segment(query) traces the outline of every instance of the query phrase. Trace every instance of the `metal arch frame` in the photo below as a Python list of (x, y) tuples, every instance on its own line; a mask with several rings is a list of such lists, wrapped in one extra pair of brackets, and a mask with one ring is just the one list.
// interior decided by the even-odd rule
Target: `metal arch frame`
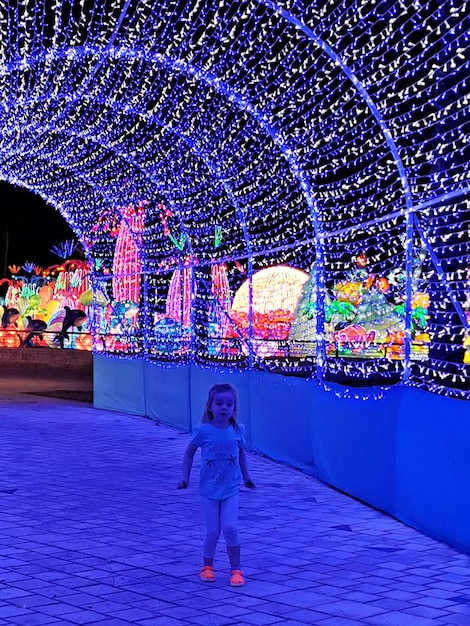
[[(204, 164), (208, 170), (216, 175), (216, 179), (223, 188), (231, 201), (240, 217), (240, 224), (244, 235), (247, 251), (251, 252), (252, 249), (249, 234), (246, 227), (246, 223), (241, 206), (230, 186), (220, 174), (220, 170), (197, 144), (195, 141), (183, 133), (177, 131), (175, 127), (169, 126), (163, 123), (160, 118), (154, 115), (150, 116), (144, 115), (139, 111), (135, 111), (136, 115), (149, 118), (152, 123), (156, 123), (159, 127), (170, 133), (175, 135), (190, 147), (190, 151), (194, 153)], [(78, 137), (88, 142), (105, 147), (122, 159), (125, 163), (129, 163), (144, 175), (157, 189), (161, 188), (159, 179), (147, 168), (138, 162), (126, 152), (116, 149), (116, 145), (98, 141), (93, 137), (92, 133), (78, 132), (74, 132), (67, 128), (61, 129), (52, 124), (50, 124), (40, 129), (46, 131), (50, 129), (58, 135), (65, 135), (71, 137)], [(110, 103), (93, 97), (92, 101), (107, 105), (114, 109), (118, 109), (120, 113), (125, 114), (130, 111), (128, 108), (124, 110), (113, 102)], [(180, 222), (183, 232), (187, 232), (184, 224), (184, 220), (179, 216)], [(90, 187), (100, 189), (98, 185), (92, 184)], [(88, 178), (84, 176), (78, 176), (84, 179), (88, 184)], [(192, 244), (188, 236), (188, 242), (192, 251)], [(74, 170), (72, 167), (66, 169)]]
[[(102, 192), (102, 187), (95, 183), (92, 178), (84, 174), (77, 174), (76, 178), (84, 180), (89, 187), (95, 190), (114, 208), (119, 211), (119, 204), (123, 201), (119, 199), (112, 194), (107, 194)], [(75, 137), (79, 137), (88, 141), (88, 137), (84, 134), (71, 132), (68, 128), (58, 129), (51, 125), (50, 127), (53, 133), (54, 133), (58, 136), (64, 135), (72, 138)], [(14, 154), (21, 158), (23, 156), (21, 152), (20, 153), (9, 150), (0, 151), (0, 156), (10, 154)], [(51, 151), (50, 153), (41, 156), (41, 160), (55, 162), (54, 158), (47, 158), (54, 155)], [(137, 165), (131, 158), (127, 159), (123, 159), (124, 162), (129, 163), (138, 170), (142, 171), (142, 168)], [(59, 169), (63, 169), (69, 171), (76, 172), (73, 166), (61, 165)], [(122, 156), (108, 144), (101, 143), (99, 145), (104, 146), (119, 156)], [(127, 218), (121, 214), (121, 218), (127, 223)], [(90, 143), (99, 143), (92, 140), (91, 138)], [(32, 188), (29, 184), (27, 188), (32, 189)], [(112, 199), (108, 201), (108, 195)], [(42, 134), (37, 137), (40, 138)], [(40, 129), (42, 131), (44, 127)], [(55, 201), (53, 204), (55, 207)]]
[[(237, 92), (230, 89), (217, 78), (210, 80), (206, 79), (207, 73), (195, 69), (189, 64), (171, 60), (160, 64), (170, 70), (176, 67), (178, 71), (184, 74), (196, 76), (201, 82), (205, 82), (217, 92), (228, 96), (229, 102), (234, 102), (238, 105), (240, 110), (247, 112), (259, 121), (261, 115), (249, 101), (243, 98), (238, 96)], [(260, 125), (266, 129), (274, 143), (280, 147), (280, 151), (285, 157), (289, 164), (293, 177), (299, 179), (299, 175), (295, 172), (303, 172), (297, 165), (292, 163), (292, 153), (289, 147), (285, 147), (285, 142), (279, 140), (280, 135), (269, 123), (266, 119)], [(159, 118), (153, 115), (134, 107), (122, 107), (121, 113), (133, 112), (138, 116), (153, 121)], [(92, 101), (97, 101), (113, 108), (115, 104), (114, 100), (106, 101), (102, 101), (94, 97), (88, 99)], [(146, 58), (127, 53), (125, 56), (120, 48), (120, 53), (117, 58)], [(159, 55), (151, 55), (152, 59), (157, 56), (161, 62), (172, 58)], [(92, 54), (96, 55), (97, 51), (93, 49), (88, 50), (82, 49), (84, 54)], [(78, 101), (78, 98), (74, 98), (72, 102), (68, 102), (66, 108), (68, 108)], [(60, 57), (68, 57), (67, 52), (62, 50), (62, 54), (58, 55)], [(134, 161), (133, 165), (144, 172), (143, 168)], [(49, 122), (45, 127), (49, 126), (54, 129), (58, 127)], [(33, 102), (50, 99), (32, 98)], [(63, 118), (63, 112), (59, 114), (58, 119)], [(221, 89), (217, 88), (220, 84), (224, 87)], [(35, 61), (39, 60), (37, 55)], [(47, 56), (47, 52), (42, 56)], [(216, 167), (213, 171), (217, 171)], [(226, 183), (222, 183), (225, 187)], [(75, 57), (80, 55), (75, 54)], [(184, 72), (182, 68), (184, 65)]]
[[(177, 131), (174, 127), (170, 127), (162, 123), (156, 116), (152, 116), (152, 122), (169, 132), (175, 135), (189, 146), (191, 151), (202, 161), (208, 170), (216, 175), (216, 179), (222, 187), (239, 215), (239, 221), (244, 235), (248, 261), (248, 270), (250, 278), (252, 274), (252, 247), (242, 208), (231, 187), (220, 174), (220, 170), (206, 155), (204, 151), (197, 146), (196, 142), (186, 135)], [(158, 189), (160, 181), (153, 174), (139, 164), (125, 152), (117, 150), (115, 145), (96, 141), (91, 133), (73, 132), (68, 129), (59, 129), (52, 123), (40, 129), (47, 132), (48, 128), (58, 135), (65, 135), (71, 137), (79, 137), (88, 142), (103, 146), (118, 156), (123, 158), (124, 162), (132, 164), (136, 169), (144, 174)], [(96, 190), (107, 199), (107, 195), (103, 194), (100, 187), (96, 184), (90, 184), (90, 179), (82, 174), (76, 177), (83, 179), (87, 185)], [(191, 265), (194, 276), (194, 253), (192, 249), (191, 240), (187, 237), (190, 250)], [(253, 364), (253, 349), (251, 343), (248, 344), (249, 352), (250, 368)], [(179, 219), (183, 232), (187, 232), (183, 220), (179, 215)], [(250, 302), (252, 301), (252, 285), (250, 280), (249, 288)], [(252, 327), (252, 309), (250, 305), (250, 327)], [(112, 103), (111, 108), (117, 108), (116, 103)], [(68, 169), (74, 172), (73, 167), (64, 167)], [(45, 159), (54, 163), (54, 159)], [(127, 221), (125, 217), (121, 215), (121, 219)], [(128, 111), (119, 111), (124, 114)], [(143, 116), (139, 111), (137, 115)], [(97, 101), (94, 97), (91, 101)]]
[[(143, 117), (155, 124), (169, 133), (175, 135), (190, 147), (190, 151), (194, 153), (204, 164), (209, 171), (215, 174), (216, 179), (226, 192), (240, 217), (240, 224), (245, 237), (246, 247), (248, 251), (252, 251), (250, 237), (246, 227), (246, 222), (243, 210), (232, 189), (221, 174), (220, 170), (206, 154), (202, 147), (198, 146), (196, 141), (189, 136), (178, 131), (175, 126), (170, 126), (164, 123), (158, 116), (145, 114), (138, 110), (132, 112), (138, 116)], [(43, 127), (47, 131), (49, 127), (54, 132), (75, 137), (79, 137), (105, 147), (118, 156), (123, 158), (123, 162), (130, 163), (158, 188), (160, 181), (152, 172), (137, 161), (126, 152), (116, 149), (119, 143), (111, 144), (104, 142), (96, 141), (92, 133), (76, 132), (72, 132), (68, 129), (59, 130), (53, 123)], [(129, 108), (118, 107), (114, 101), (110, 102), (96, 98), (92, 98), (91, 101), (106, 105), (122, 114), (128, 114)], [(185, 231), (184, 221), (180, 216), (180, 220)]]
[[(130, 4), (130, 0), (126, 0), (126, 3), (123, 8), (118, 18), (116, 23), (112, 34), (107, 45), (109, 48), (117, 35), (118, 30), (124, 19)], [(100, 64), (96, 64), (93, 70), (88, 77), (88, 79), (82, 86), (81, 93), (83, 93), (89, 83), (95, 75)], [(5, 104), (4, 107), (5, 111), (8, 112), (8, 108)], [(90, 253), (86, 246), (85, 248), (88, 256)], [(56, 202), (52, 202), (52, 206), (57, 206)], [(32, 186), (27, 186), (25, 187), (32, 190)], [(93, 269), (92, 276), (94, 276), (94, 264)], [(101, 190), (98, 190), (100, 194), (104, 196), (101, 192)], [(93, 190), (95, 188), (92, 184)], [(43, 197), (45, 195), (39, 194)], [(83, 237), (80, 238), (83, 240)], [(0, 104), (4, 104), (3, 102)], [(121, 217), (122, 220), (122, 214)]]
[[(103, 197), (107, 205), (111, 206), (119, 213), (121, 221), (124, 221), (127, 225), (132, 238), (139, 250), (144, 267), (146, 267), (146, 258), (145, 251), (136, 239), (135, 234), (129, 226), (127, 218), (121, 211), (121, 203), (120, 199), (111, 194), (103, 192), (103, 188), (96, 183), (90, 177), (83, 174), (78, 174), (73, 167), (60, 164), (59, 170), (73, 171), (75, 175), (74, 178), (84, 181), (86, 185)], [(57, 161), (53, 158), (58, 156), (51, 153), (41, 157), (41, 160), (57, 164)], [(53, 126), (56, 135), (64, 134), (70, 137), (75, 137), (79, 134), (69, 132), (65, 129), (57, 131)], [(96, 276), (94, 263), (91, 268), (91, 274), (94, 281), (99, 282)], [(85, 248), (87, 252), (88, 257), (94, 258), (94, 255), (85, 244)], [(144, 334), (145, 350), (148, 355), (147, 340), (147, 333)], [(55, 199), (51, 202), (52, 206), (61, 206), (61, 203), (56, 203)], [(25, 188), (33, 189), (33, 186), (24, 184)], [(144, 291), (147, 292), (146, 280), (144, 286)], [(6, 150), (1, 154), (9, 154)], [(84, 234), (80, 238), (83, 242), (84, 238)], [(85, 136), (85, 141), (89, 140)], [(40, 193), (43, 198), (44, 194)], [(138, 170), (143, 168), (137, 168)], [(146, 317), (144, 312), (144, 318)]]
[[(317, 218), (316, 201), (311, 190), (308, 178), (299, 164), (294, 158), (293, 152), (289, 146), (284, 140), (280, 132), (276, 130), (262, 112), (257, 109), (251, 102), (210, 72), (206, 72), (190, 64), (171, 57), (167, 55), (145, 53), (141, 49), (139, 54), (132, 50), (120, 48), (117, 55), (113, 55), (111, 49), (107, 48), (101, 49), (81, 47), (79, 54), (74, 48), (74, 57), (86, 54), (97, 55), (101, 58), (108, 57), (135, 59), (143, 59), (157, 64), (167, 69), (194, 77), (201, 82), (206, 84), (235, 104), (240, 109), (251, 115), (272, 139), (273, 143), (279, 147), (281, 153), (286, 160), (293, 177), (298, 180), (306, 199), (315, 232), (315, 247), (316, 261), (319, 268), (317, 272), (317, 328), (321, 329), (317, 339), (317, 376), (320, 380), (323, 376), (323, 365), (325, 357), (324, 318), (323, 312), (324, 306), (324, 287), (323, 231)], [(96, 72), (97, 64), (87, 79), (86, 84), (90, 82)], [(78, 101), (78, 96), (67, 105), (66, 109)], [(67, 56), (66, 52), (62, 47), (60, 56)], [(85, 92), (83, 87), (79, 93)], [(62, 111), (59, 119), (64, 115)]]
[[(190, 151), (194, 152), (199, 159), (203, 162), (209, 172), (215, 173), (216, 179), (221, 186), (232, 203), (236, 211), (239, 215), (239, 222), (241, 226), (245, 241), (245, 245), (247, 253), (248, 273), (250, 279), (249, 284), (249, 299), (250, 303), (249, 310), (250, 338), (253, 324), (252, 299), (252, 284), (251, 280), (252, 272), (252, 249), (250, 237), (246, 226), (246, 222), (243, 210), (231, 187), (220, 174), (220, 170), (198, 145), (194, 140), (183, 133), (178, 132), (175, 127), (168, 126), (162, 123), (157, 116), (152, 116), (152, 122), (156, 124), (170, 133), (175, 135), (190, 147)], [(134, 163), (135, 167), (146, 175), (152, 183), (156, 181), (154, 175), (141, 166)], [(191, 259), (191, 266), (194, 277), (194, 260), (195, 256), (192, 247), (190, 238), (187, 236), (187, 240), (190, 245)], [(253, 347), (249, 341), (248, 346), (249, 352), (249, 363), (250, 369), (253, 365)], [(183, 232), (187, 232), (184, 220), (179, 215), (179, 219)], [(109, 148), (117, 154), (127, 156), (127, 154), (116, 150), (114, 146)], [(77, 133), (65, 133), (74, 136), (83, 136), (87, 138), (87, 134)], [(126, 111), (120, 111), (122, 114)], [(108, 144), (99, 144), (108, 146)], [(119, 108), (114, 106), (111, 108)]]
[[(339, 55), (320, 37), (301, 20), (272, 0), (255, 0), (259, 3), (271, 9), (301, 31), (317, 44), (341, 70), (359, 93), (379, 125), (392, 155), (403, 187), (406, 207), (406, 290), (405, 313), (405, 352), (403, 382), (407, 383), (410, 376), (411, 337), (411, 312), (413, 257), (413, 230), (415, 226), (419, 235), (424, 242), (440, 280), (445, 276), (444, 272), (420, 223), (417, 213), (421, 205), (415, 208), (406, 169), (400, 156), (397, 145), (384, 119), (377, 106), (365, 87)], [(447, 289), (448, 294), (465, 328), (469, 329), (469, 324), (466, 320), (463, 310), (452, 291)], [(446, 199), (450, 194), (437, 199), (435, 203)], [(462, 190), (458, 195), (463, 195), (466, 190)]]
[[(412, 199), (406, 172), (391, 134), (375, 104), (364, 87), (338, 55), (320, 38), (315, 35), (308, 27), (289, 12), (270, 0), (257, 0), (300, 29), (311, 39), (315, 41), (330, 58), (343, 71), (367, 104), (382, 130), (385, 140), (392, 154), (401, 179), (405, 194), (407, 228), (406, 267), (407, 277), (407, 294), (405, 324), (406, 333), (405, 350), (405, 380), (408, 376), (410, 347), (411, 295), (411, 283), (409, 276), (412, 263), (412, 244), (414, 223), (419, 226), (417, 217), (412, 210)], [(287, 158), (293, 175), (298, 179), (306, 195), (307, 202), (311, 211), (312, 220), (316, 227), (316, 240), (323, 242), (323, 238), (316, 215), (314, 201), (307, 181), (307, 188), (302, 183), (302, 179), (299, 175), (299, 169)], [(191, 73), (200, 80), (205, 80), (219, 92), (228, 96), (229, 101), (235, 101), (238, 107), (244, 100), (236, 91), (217, 88), (224, 83), (217, 78), (213, 80), (207, 80), (208, 73), (196, 70)], [(86, 80), (81, 86), (79, 93), (83, 93), (103, 61), (94, 66)], [(273, 138), (281, 137), (279, 133), (267, 123), (265, 127)], [(247, 108), (249, 112), (260, 122), (264, 116), (253, 108)], [(111, 48), (112, 42), (117, 34), (117, 26), (105, 49), (105, 53), (112, 52)], [(129, 3), (127, 2), (117, 22), (119, 26), (125, 16)], [(283, 143), (275, 142), (281, 146), (281, 151), (287, 156), (283, 148)], [(186, 74), (189, 67), (194, 68), (188, 64), (184, 64)], [(317, 315), (321, 315), (321, 307), (317, 307)], [(119, 57), (127, 56), (120, 51)], [(317, 248), (317, 255), (322, 252)], [(137, 58), (146, 58), (144, 55)], [(176, 68), (170, 64), (173, 70)], [(77, 101), (79, 94), (75, 99)]]

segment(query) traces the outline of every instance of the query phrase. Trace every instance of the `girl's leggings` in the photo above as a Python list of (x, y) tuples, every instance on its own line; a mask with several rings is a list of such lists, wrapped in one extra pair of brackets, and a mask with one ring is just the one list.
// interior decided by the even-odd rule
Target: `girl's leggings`
[(216, 547), (221, 531), (223, 533), (225, 541), (227, 547), (235, 547), (239, 545), (238, 524), (239, 494), (226, 499), (216, 500), (201, 496), (202, 508), (206, 526), (206, 531), (203, 548), (203, 556), (206, 558), (213, 558), (215, 553)]

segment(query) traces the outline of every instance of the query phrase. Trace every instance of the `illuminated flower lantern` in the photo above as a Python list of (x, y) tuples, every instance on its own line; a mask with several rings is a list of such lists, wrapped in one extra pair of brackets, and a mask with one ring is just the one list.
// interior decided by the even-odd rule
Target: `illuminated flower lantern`
[(64, 264), (67, 269), (68, 279), (70, 298), (71, 298), (70, 302), (65, 302), (63, 303), (73, 307), (78, 306), (81, 295), (90, 289), (89, 280), (90, 269), (86, 261), (68, 260)]
[(336, 300), (343, 302), (349, 302), (356, 306), (358, 306), (362, 301), (363, 290), (363, 286), (361, 282), (349, 281), (341, 281), (336, 285), (335, 290)]
[[(85, 308), (89, 322), (88, 326), (90, 330), (89, 337), (93, 339), (92, 343), (94, 343), (97, 351), (103, 350), (106, 343), (99, 339), (107, 334), (107, 329), (106, 322), (104, 318), (104, 311), (108, 303), (106, 297), (101, 289), (95, 287), (95, 290), (89, 289), (81, 294), (79, 302)], [(92, 349), (87, 347), (90, 343), (85, 338), (78, 341), (77, 337), (76, 346), (80, 349)]]
[[(287, 340), (296, 309), (304, 286), (308, 279), (308, 274), (301, 270), (287, 266), (274, 266), (256, 272), (252, 278), (253, 338), (257, 340)], [(243, 336), (247, 337), (249, 333), (249, 283), (247, 279), (240, 287), (234, 297), (231, 316)], [(261, 344), (257, 341), (257, 347), (265, 353), (278, 353), (278, 347), (272, 344)], [(227, 331), (229, 337), (239, 337), (236, 329), (232, 328)]]
[(21, 335), (15, 329), (11, 328), (5, 329), (0, 327), (0, 347), (5, 348), (18, 348), (21, 344)]
[(122, 218), (119, 227), (113, 263), (113, 298), (118, 301), (130, 301), (140, 303), (140, 288), (142, 265), (140, 250), (144, 225), (144, 216), (146, 203), (142, 202), (137, 205), (130, 205), (122, 210)]
[(375, 338), (375, 331), (373, 330), (368, 332), (364, 327), (358, 324), (352, 324), (343, 329), (333, 332), (332, 338), (338, 347), (339, 354), (344, 355), (357, 355), (365, 352), (373, 342)]
[[(356, 314), (354, 318), (354, 325), (363, 327), (366, 332), (364, 338), (364, 343), (365, 349), (374, 339), (377, 344), (382, 344), (386, 338), (403, 330), (403, 321), (401, 316), (395, 311), (395, 307), (389, 303), (385, 295), (388, 289), (387, 279), (384, 277), (377, 277), (371, 286), (362, 290), (360, 303), (357, 305)], [(380, 349), (375, 356), (380, 356)], [(374, 336), (371, 335), (373, 330)]]

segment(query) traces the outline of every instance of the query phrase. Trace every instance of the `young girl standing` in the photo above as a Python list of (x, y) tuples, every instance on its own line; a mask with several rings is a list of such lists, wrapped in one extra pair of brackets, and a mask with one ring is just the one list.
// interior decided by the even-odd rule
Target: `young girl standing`
[(229, 384), (215, 384), (209, 391), (201, 423), (194, 431), (183, 458), (182, 480), (177, 485), (177, 489), (187, 489), (195, 451), (201, 447), (201, 467), (199, 487), (206, 530), (203, 547), (203, 564), (200, 574), (201, 580), (212, 583), (215, 579), (213, 560), (221, 530), (224, 536), (231, 567), (230, 586), (243, 586), (245, 582), (240, 566), (240, 543), (238, 533), (239, 490), (241, 477), (246, 487), (251, 488), (255, 487), (248, 473), (246, 455), (243, 446), (245, 445), (244, 426), (237, 422), (237, 391)]

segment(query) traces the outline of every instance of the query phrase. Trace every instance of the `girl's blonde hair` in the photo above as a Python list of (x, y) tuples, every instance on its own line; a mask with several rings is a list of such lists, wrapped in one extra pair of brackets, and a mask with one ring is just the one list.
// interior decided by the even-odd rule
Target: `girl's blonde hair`
[(232, 416), (229, 421), (234, 428), (238, 431), (239, 427), (237, 419), (238, 401), (238, 395), (236, 390), (230, 383), (220, 383), (212, 386), (209, 390), (203, 414), (201, 419), (201, 423), (210, 423), (213, 418), (211, 407), (216, 396), (221, 393), (228, 392), (232, 393), (234, 400), (234, 408)]

